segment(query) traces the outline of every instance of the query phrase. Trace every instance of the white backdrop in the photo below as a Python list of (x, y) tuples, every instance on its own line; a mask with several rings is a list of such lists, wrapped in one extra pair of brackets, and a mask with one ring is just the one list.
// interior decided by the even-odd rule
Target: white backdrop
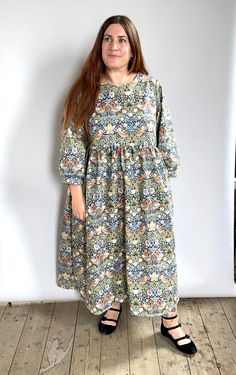
[(233, 272), (233, 210), (235, 122), (236, 76), (233, 68), (236, 64), (236, 52), (235, 1), (207, 0), (175, 0), (167, 1), (155, 0), (143, 2), (120, 0), (116, 5), (109, 1), (58, 0), (54, 1), (2, 0), (0, 4), (1, 52), (0, 66), (1, 100), (0, 172), (1, 176), (0, 192), (1, 206), (0, 301), (74, 300), (79, 296), (77, 290), (66, 290), (56, 286), (56, 259), (65, 190), (60, 182), (57, 169), (58, 139), (57, 131), (62, 114), (64, 99), (67, 91), (78, 75), (81, 65), (91, 48), (102, 22), (111, 15), (124, 14), (132, 19), (139, 32), (146, 63), (151, 74), (161, 81), (172, 116), (181, 160), (177, 178), (171, 181), (174, 203), (174, 217), (180, 297), (236, 296)]

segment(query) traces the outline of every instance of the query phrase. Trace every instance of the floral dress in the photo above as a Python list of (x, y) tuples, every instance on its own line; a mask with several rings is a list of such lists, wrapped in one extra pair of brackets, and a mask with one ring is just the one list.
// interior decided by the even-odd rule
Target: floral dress
[[(59, 167), (62, 182), (68, 185), (61, 234), (61, 242), (58, 255), (58, 269), (57, 286), (65, 288), (78, 290), (89, 311), (96, 316), (110, 308), (113, 303), (128, 301), (131, 315), (146, 317), (155, 317), (170, 311), (174, 311), (179, 300), (177, 278), (177, 270), (173, 224), (173, 205), (170, 178), (177, 176), (176, 170), (180, 163), (170, 112), (165, 102), (162, 85), (157, 78), (138, 72), (130, 83), (119, 86), (101, 83), (95, 109), (89, 120), (90, 141), (85, 144), (83, 140), (84, 129), (77, 130), (74, 124), (70, 122), (68, 129), (64, 131), (61, 141)], [(69, 184), (83, 184), (87, 215), (85, 220), (78, 219), (72, 212), (72, 199)]]

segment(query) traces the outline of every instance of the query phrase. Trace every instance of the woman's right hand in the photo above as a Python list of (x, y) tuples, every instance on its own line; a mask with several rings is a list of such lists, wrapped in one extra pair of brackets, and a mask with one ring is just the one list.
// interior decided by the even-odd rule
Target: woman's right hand
[(84, 195), (82, 189), (82, 185), (70, 185), (71, 192), (72, 198), (72, 210), (74, 215), (79, 219), (84, 221), (85, 220), (87, 215), (86, 208), (86, 204)]

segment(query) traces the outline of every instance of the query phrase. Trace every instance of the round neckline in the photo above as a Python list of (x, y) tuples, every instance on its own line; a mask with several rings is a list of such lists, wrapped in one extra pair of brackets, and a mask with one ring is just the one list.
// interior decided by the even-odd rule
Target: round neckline
[(127, 86), (136, 82), (139, 75), (139, 72), (137, 72), (133, 79), (129, 82), (128, 83), (124, 83), (120, 85), (115, 84), (111, 83), (100, 83), (100, 86), (109, 86), (118, 88), (122, 87)]

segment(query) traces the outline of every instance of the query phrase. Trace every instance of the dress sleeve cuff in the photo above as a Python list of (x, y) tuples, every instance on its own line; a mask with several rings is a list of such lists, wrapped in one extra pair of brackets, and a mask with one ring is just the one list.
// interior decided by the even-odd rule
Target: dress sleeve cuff
[(61, 178), (61, 182), (66, 184), (73, 185), (80, 185), (84, 183), (84, 177), (74, 176), (73, 177), (69, 176), (68, 177), (66, 176), (62, 176)]

